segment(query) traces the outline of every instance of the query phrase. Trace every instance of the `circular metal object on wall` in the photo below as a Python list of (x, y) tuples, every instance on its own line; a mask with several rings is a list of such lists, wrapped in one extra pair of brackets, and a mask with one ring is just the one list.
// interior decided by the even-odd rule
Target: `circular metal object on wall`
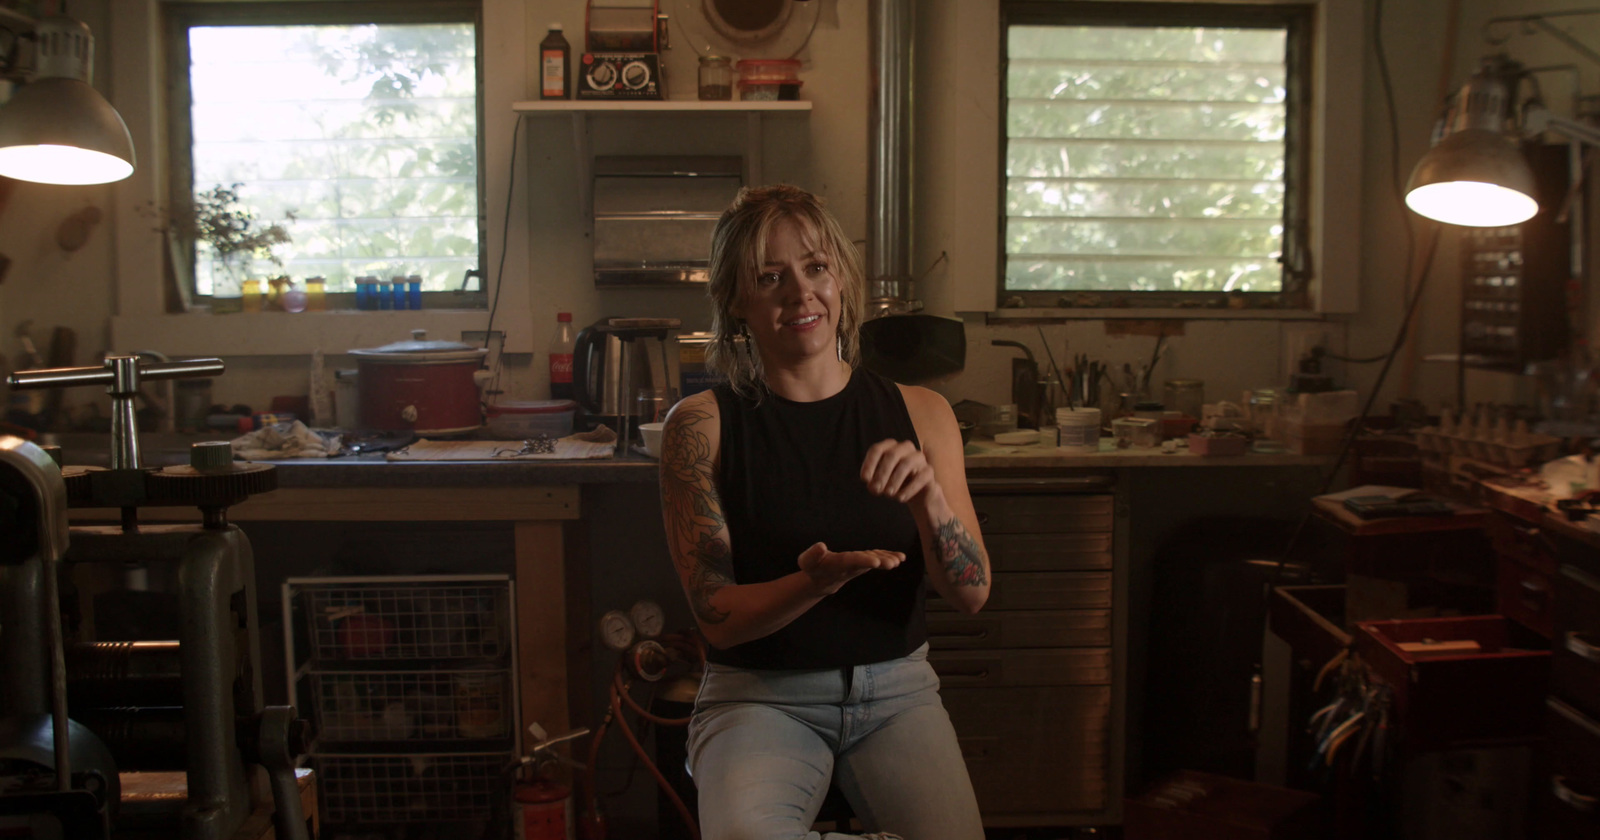
[(682, 42), (686, 42), (702, 56), (713, 54), (752, 59), (787, 59), (796, 57), (807, 45), (820, 17), (821, 2), (794, 3), (789, 0), (672, 0), (672, 18), (678, 25)]

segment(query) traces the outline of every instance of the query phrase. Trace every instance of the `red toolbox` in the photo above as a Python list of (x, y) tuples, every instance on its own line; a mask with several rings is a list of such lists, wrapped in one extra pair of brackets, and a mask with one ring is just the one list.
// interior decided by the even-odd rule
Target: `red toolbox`
[(1543, 710), (1548, 687), (1550, 651), (1513, 648), (1508, 641), (1508, 620), (1501, 615), (1361, 621), (1354, 636), (1354, 649), (1377, 677), (1393, 689), (1393, 718), (1402, 744), (1411, 752), (1461, 747), (1503, 745), (1543, 736)]

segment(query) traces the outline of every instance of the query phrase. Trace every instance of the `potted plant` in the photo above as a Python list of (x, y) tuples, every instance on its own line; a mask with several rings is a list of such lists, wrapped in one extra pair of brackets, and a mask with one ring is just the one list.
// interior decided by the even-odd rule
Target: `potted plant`
[(238, 195), (239, 183), (228, 186), (220, 185), (196, 194), (190, 204), (177, 207), (167, 214), (167, 230), (187, 241), (207, 246), (208, 254), (196, 253), (197, 259), (210, 258), (213, 304), (213, 312), (237, 311), (245, 280), (251, 276), (254, 260), (264, 258), (276, 265), (283, 264), (273, 250), (275, 246), (292, 241), (287, 230), (278, 223), (263, 225), (253, 211), (241, 206)]

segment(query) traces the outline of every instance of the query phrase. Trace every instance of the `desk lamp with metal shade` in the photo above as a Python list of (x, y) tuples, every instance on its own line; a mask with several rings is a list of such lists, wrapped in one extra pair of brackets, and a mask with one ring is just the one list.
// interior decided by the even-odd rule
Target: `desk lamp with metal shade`
[(87, 25), (67, 17), (53, 17), (34, 22), (9, 12), (0, 18), (0, 25), (9, 28), (32, 25), (36, 62), (31, 74), (7, 67), (0, 77), (24, 82), (0, 109), (0, 176), (42, 183), (76, 185), (109, 183), (127, 178), (134, 171), (135, 157), (130, 133), (118, 112), (90, 84), (93, 60), (93, 38)]
[(1524, 105), (1517, 116), (1516, 94), (1520, 79), (1529, 72), (1520, 64), (1500, 54), (1483, 59), (1478, 72), (1461, 88), (1442, 128), (1443, 136), (1416, 164), (1406, 188), (1406, 204), (1420, 215), (1444, 223), (1475, 227), (1513, 226), (1532, 218), (1539, 210), (1532, 171), (1519, 146), (1524, 138), (1534, 138), (1549, 130), (1576, 143), (1600, 146), (1600, 127), (1554, 115), (1537, 98)]

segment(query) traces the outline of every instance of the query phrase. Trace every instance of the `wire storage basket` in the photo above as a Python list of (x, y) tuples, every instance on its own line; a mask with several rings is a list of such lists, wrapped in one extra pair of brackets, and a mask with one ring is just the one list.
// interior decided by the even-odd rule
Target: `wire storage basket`
[(326, 662), (413, 659), (500, 658), (509, 648), (509, 593), (505, 585), (489, 583), (398, 583), (314, 586), (302, 589), (313, 662)]
[(311, 673), (314, 713), (319, 739), (332, 743), (379, 741), (446, 741), (507, 738), (513, 714), (508, 672), (504, 671), (473, 671), (378, 671)]
[(511, 794), (502, 773), (518, 753), (519, 695), (516, 674), (516, 616), (512, 580), (506, 575), (291, 578), (283, 583), (283, 620), (289, 696), (316, 721), (316, 738), (309, 760), (316, 769), (323, 820), (349, 828), (483, 821)]
[(333, 824), (374, 824), (487, 820), (492, 815), (494, 798), (506, 796), (502, 773), (508, 762), (507, 756), (495, 754), (422, 754), (405, 756), (385, 755), (322, 756), (315, 759), (325, 820)]

